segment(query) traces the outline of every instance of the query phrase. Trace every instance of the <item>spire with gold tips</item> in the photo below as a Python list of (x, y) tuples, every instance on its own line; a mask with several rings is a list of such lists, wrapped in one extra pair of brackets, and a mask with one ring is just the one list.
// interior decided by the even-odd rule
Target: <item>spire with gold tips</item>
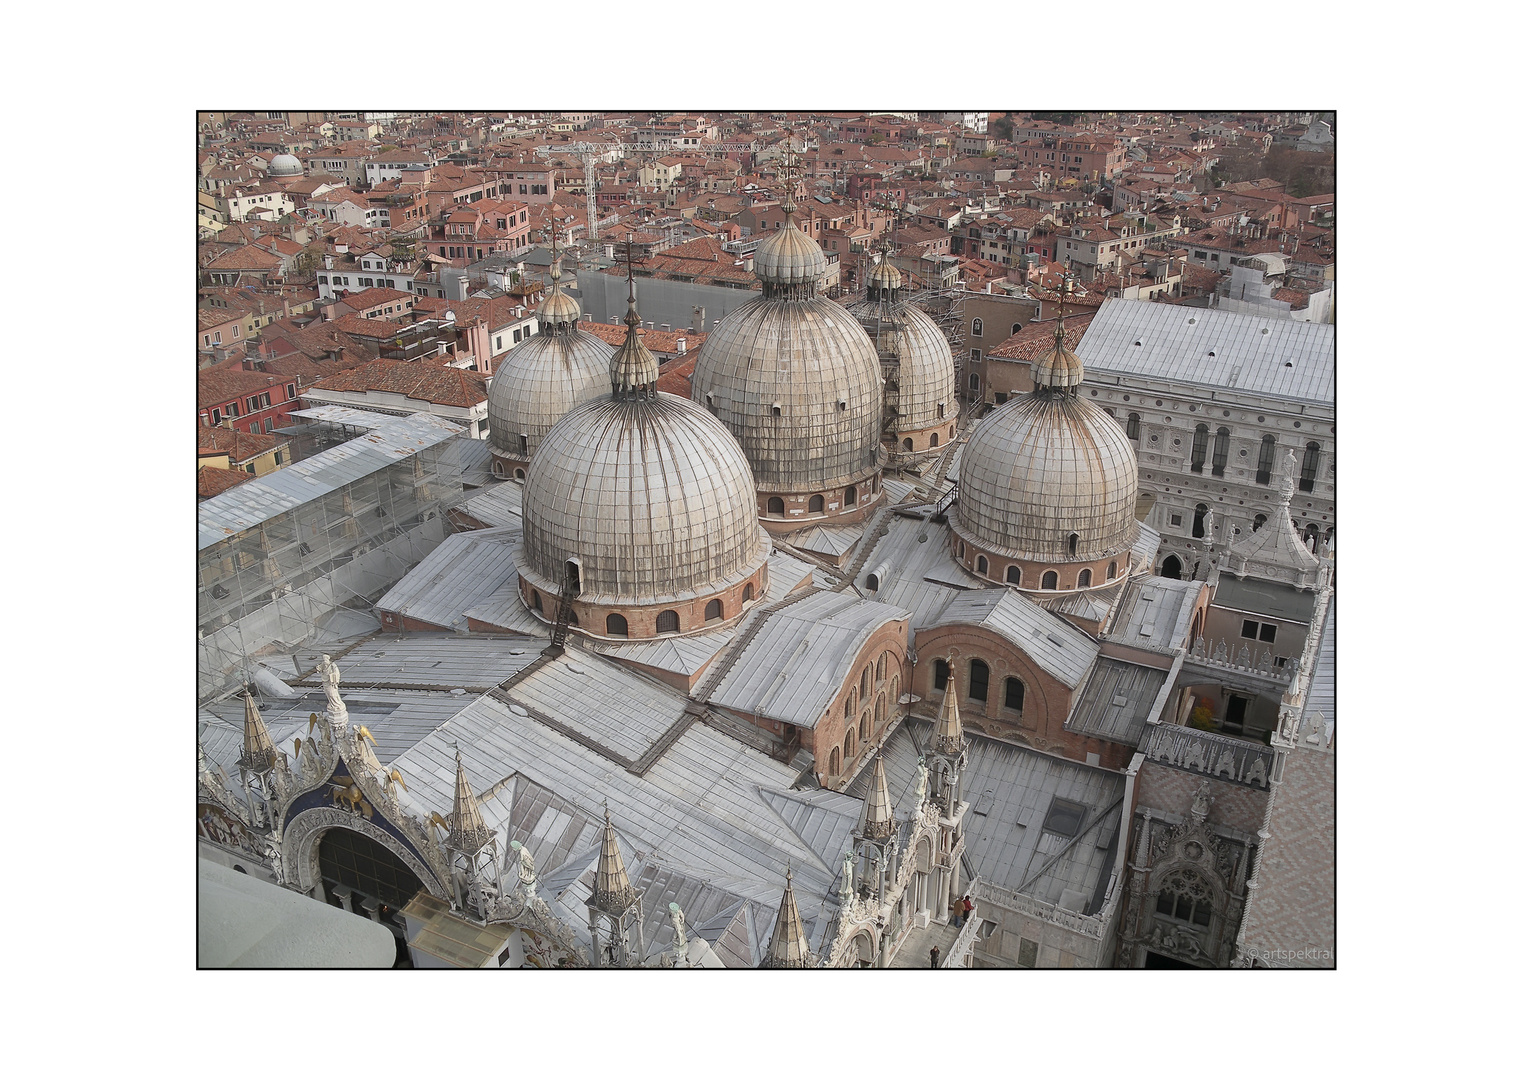
[(612, 356), (610, 368), (613, 397), (617, 399), (650, 399), (656, 396), (656, 384), (659, 373), (658, 361), (642, 341), (640, 336), (641, 318), (637, 310), (632, 263), (632, 249), (628, 240), (627, 250), (628, 312), (625, 321), (627, 328), (626, 339)]
[(865, 809), (864, 834), (867, 838), (881, 838), (888, 837), (894, 828), (893, 811), (882, 757), (877, 755)]
[(493, 832), (485, 823), (475, 796), (468, 781), (460, 751), (456, 752), (456, 779), (454, 803), (450, 819), (450, 831), (446, 839), (447, 846), (468, 853), (476, 853), (493, 839)]
[(1064, 304), (1070, 293), (1072, 279), (1068, 271), (1063, 278), (1053, 347), (1036, 361), (1033, 368), (1033, 380), (1036, 391), (1041, 394), (1058, 391), (1074, 397), (1084, 377), (1082, 360), (1064, 345)]
[(271, 737), (250, 691), (246, 689), (244, 694), (245, 710), (243, 752), (237, 763), (240, 768), (251, 774), (264, 774), (274, 768), (279, 758)]
[(767, 968), (804, 968), (813, 966), (813, 958), (793, 893), (793, 871), (787, 869), (787, 879), (768, 949), (761, 966)]
[(592, 900), (594, 906), (607, 913), (618, 915), (632, 906), (637, 901), (637, 894), (628, 877), (619, 848), (616, 834), (609, 811), (606, 806), (604, 832), (597, 867)]
[(963, 748), (963, 733), (956, 693), (952, 685), (945, 694), (940, 708), (937, 727), (934, 738), (934, 749), (939, 752), (951, 755), (958, 755)]

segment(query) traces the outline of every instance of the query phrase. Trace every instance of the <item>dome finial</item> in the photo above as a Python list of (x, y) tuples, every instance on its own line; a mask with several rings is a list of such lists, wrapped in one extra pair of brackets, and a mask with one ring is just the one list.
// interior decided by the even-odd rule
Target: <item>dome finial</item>
[(628, 311), (625, 321), (627, 328), (626, 339), (612, 357), (610, 370), (613, 396), (618, 397), (654, 397), (659, 370), (658, 361), (641, 340), (640, 334), (641, 320), (637, 307), (634, 286), (633, 245), (628, 237), (626, 254), (628, 286)]
[(552, 240), (552, 245), (551, 249), (552, 259), (550, 266), (550, 278), (554, 286), (560, 281), (562, 274), (561, 249), (559, 241), (559, 234), (554, 221), (551, 226)]
[(1070, 294), (1073, 280), (1069, 270), (1063, 273), (1059, 294), (1059, 303), (1053, 348), (1035, 362), (1033, 376), (1036, 394), (1060, 391), (1075, 396), (1083, 379), (1083, 367), (1080, 358), (1064, 346), (1064, 332), (1065, 302)]

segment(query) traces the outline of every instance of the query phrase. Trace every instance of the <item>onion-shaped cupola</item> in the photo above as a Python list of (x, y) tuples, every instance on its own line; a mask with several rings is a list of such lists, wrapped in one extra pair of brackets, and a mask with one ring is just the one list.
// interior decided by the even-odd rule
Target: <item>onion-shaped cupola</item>
[(1034, 364), (1035, 389), (1002, 405), (979, 425), (961, 453), (958, 504), (950, 519), (955, 556), (977, 575), (1039, 593), (1099, 588), (1130, 572), (1129, 554), (1140, 533), (1134, 512), (1138, 490), (1138, 464), (1131, 444), (1116, 420), (1077, 392), (1084, 376), (1080, 358), (1063, 344), (1063, 321), (1058, 319), (1054, 346)]
[(562, 268), (561, 253), (554, 233), (550, 288), (537, 310), (537, 332), (527, 342), (511, 350), (498, 367), (488, 391), (489, 442), (495, 476), (523, 479), (529, 463), (552, 426), (572, 408), (605, 395), (612, 349), (606, 342), (579, 328), (580, 305), (561, 288)]
[(572, 621), (583, 633), (600, 638), (644, 638), (701, 631), (734, 623), (766, 591), (770, 544), (756, 517), (752, 474), (736, 442), (718, 420), (690, 400), (657, 391), (658, 360), (641, 341), (633, 281), (625, 341), (607, 363), (607, 393), (569, 412), (552, 428), (527, 473), (523, 503), (523, 541), (516, 554), (524, 602), (548, 622), (553, 621), (563, 580), (573, 580)]
[(796, 225), (794, 200), (787, 178), (783, 225), (762, 241), (754, 253), (754, 269), (763, 293), (723, 317), (714, 327), (697, 358), (691, 382), (693, 399), (721, 421), (741, 446), (757, 482), (757, 511), (769, 530), (780, 534), (806, 525), (849, 524), (862, 518), (880, 499), (882, 375), (873, 343), (845, 308), (818, 292), (828, 264), (819, 244)]

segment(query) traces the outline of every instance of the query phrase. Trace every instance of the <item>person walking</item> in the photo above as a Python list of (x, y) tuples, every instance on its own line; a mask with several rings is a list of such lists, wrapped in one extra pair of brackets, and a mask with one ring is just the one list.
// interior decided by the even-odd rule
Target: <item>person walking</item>
[(936, 944), (930, 950), (930, 968), (935, 969), (939, 968), (940, 950)]
[(962, 916), (961, 921), (961, 925), (969, 918), (975, 906), (967, 893), (959, 902)]

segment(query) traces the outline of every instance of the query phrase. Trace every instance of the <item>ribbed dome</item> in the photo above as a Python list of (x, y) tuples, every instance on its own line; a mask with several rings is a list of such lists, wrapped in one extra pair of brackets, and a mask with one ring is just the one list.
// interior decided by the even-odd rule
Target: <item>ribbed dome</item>
[(851, 314), (835, 301), (813, 295), (801, 300), (771, 297), (767, 291), (724, 316), (713, 328), (697, 358), (691, 382), (693, 399), (713, 412), (741, 444), (760, 490), (790, 492), (826, 490), (862, 479), (878, 466), (882, 397), (880, 365), (872, 342)]
[[(489, 387), (487, 400), (490, 446), (521, 460), (535, 454), (544, 437), (556, 422), (572, 408), (609, 394), (609, 367), (613, 349), (608, 343), (578, 329), (544, 330), (511, 351), (499, 367)], [(519, 437), (526, 435), (526, 446), (522, 455)]]
[(899, 289), (902, 285), (902, 277), (898, 268), (886, 257), (872, 268), (867, 279), (867, 284), (871, 287), (879, 289)]
[(560, 324), (576, 323), (581, 317), (581, 308), (577, 300), (555, 286), (545, 297), (537, 309), (538, 320), (544, 325), (556, 326)]
[(289, 154), (279, 154), (273, 157), (267, 169), (267, 177), (282, 177), (303, 176), (304, 168), (299, 158)]
[[(1133, 448), (1119, 424), (1098, 406), (1067, 394), (1037, 392), (1010, 400), (980, 423), (962, 452), (959, 475), (959, 499), (955, 515), (956, 532), (979, 546), (1015, 557), (1054, 562), (1075, 562), (1107, 557), (1130, 549), (1139, 534), (1135, 511), (1139, 471)], [(1070, 550), (1069, 536), (1078, 535), (1075, 553)]]
[[(924, 430), (946, 419), (952, 420), (955, 412), (956, 382), (953, 355), (947, 339), (932, 318), (914, 304), (861, 298), (847, 307), (875, 340), (880, 355), (897, 357), (896, 427), (898, 433)], [(945, 416), (939, 416), (939, 404), (945, 405)], [(872, 276), (869, 291), (877, 289)], [(887, 289), (900, 287), (894, 284), (885, 284)]]
[(766, 560), (771, 548), (758, 522), (752, 476), (736, 442), (720, 423), (693, 402), (660, 392), (643, 398), (616, 399), (606, 394), (601, 400), (584, 404), (563, 417), (543, 440), (524, 484), (521, 570), (553, 584), (561, 581), (567, 559), (579, 560), (581, 600), (593, 604), (649, 604), (715, 593), (754, 574)]
[(755, 275), (766, 284), (783, 286), (817, 284), (827, 271), (827, 260), (819, 244), (799, 229), (788, 214), (784, 225), (759, 244), (753, 255)]
[(1032, 376), (1036, 387), (1063, 389), (1077, 387), (1083, 380), (1083, 366), (1079, 357), (1062, 344), (1058, 343), (1035, 361)]

